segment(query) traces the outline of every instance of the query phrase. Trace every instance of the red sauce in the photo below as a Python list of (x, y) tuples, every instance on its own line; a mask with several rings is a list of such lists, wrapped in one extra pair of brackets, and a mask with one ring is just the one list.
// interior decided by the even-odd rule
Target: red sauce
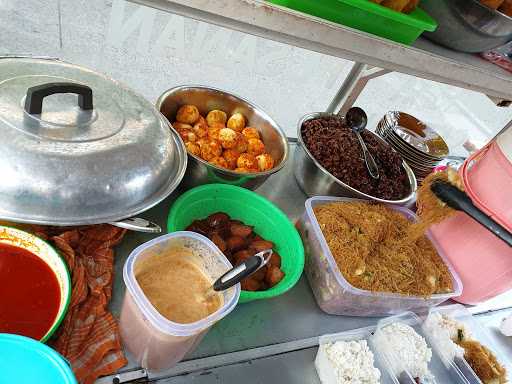
[(42, 338), (51, 327), (58, 313), (60, 301), (60, 290), (57, 278), (51, 268), (42, 260), (28, 250), (0, 242), (0, 333), (10, 333), (24, 335), (38, 340)]

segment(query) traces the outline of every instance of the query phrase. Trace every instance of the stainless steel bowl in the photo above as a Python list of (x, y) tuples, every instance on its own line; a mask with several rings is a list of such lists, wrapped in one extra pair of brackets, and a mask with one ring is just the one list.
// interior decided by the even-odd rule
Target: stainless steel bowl
[[(387, 200), (368, 195), (355, 189), (344, 183), (335, 177), (320, 164), (309, 151), (302, 140), (302, 132), (301, 130), (303, 123), (309, 120), (321, 117), (332, 116), (331, 114), (318, 112), (305, 115), (298, 122), (297, 132), (298, 144), (296, 148), (294, 163), (294, 173), (298, 183), (302, 190), (309, 196), (336, 196), (362, 198), (388, 204), (407, 205), (414, 201), (417, 184), (415, 176), (410, 167), (404, 162), (402, 163), (409, 179), (411, 191), (409, 195), (402, 199), (398, 200)], [(380, 142), (388, 146), (386, 142), (377, 135), (371, 132)]]
[(229, 115), (239, 112), (245, 116), (249, 126), (257, 127), (268, 151), (275, 160), (275, 167), (269, 171), (247, 174), (242, 174), (213, 165), (195, 155), (188, 153), (188, 166), (182, 185), (186, 188), (191, 188), (200, 185), (212, 183), (220, 183), (240, 186), (252, 190), (257, 188), (271, 175), (277, 172), (284, 166), (287, 159), (289, 150), (287, 137), (277, 123), (273, 120), (261, 109), (243, 98), (219, 89), (196, 85), (184, 85), (167, 90), (157, 99), (156, 107), (172, 123), (175, 119), (176, 113), (179, 107), (185, 104), (195, 105), (204, 116), (213, 109), (219, 109), (224, 111)]
[(483, 5), (477, 0), (422, 0), (421, 7), (433, 17), (438, 23), (438, 28), (433, 32), (425, 32), (424, 36), (433, 41), (455, 50), (473, 53), (483, 52), (504, 44), (512, 39), (512, 18), (500, 12), (487, 7)]

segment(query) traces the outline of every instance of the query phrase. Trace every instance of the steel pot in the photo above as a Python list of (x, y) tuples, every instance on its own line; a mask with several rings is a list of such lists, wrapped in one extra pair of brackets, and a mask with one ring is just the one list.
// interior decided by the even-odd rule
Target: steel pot
[(187, 160), (184, 144), (178, 134), (170, 129), (164, 117), (145, 99), (112, 79), (91, 70), (58, 61), (26, 58), (2, 58), (0, 63), (0, 173), (3, 178), (0, 188), (0, 219), (22, 223), (65, 226), (110, 223), (132, 229), (155, 231), (159, 229), (143, 219), (125, 219), (143, 212), (163, 200), (178, 186), (185, 172)]
[(288, 157), (288, 141), (286, 135), (276, 122), (269, 117), (263, 110), (243, 98), (219, 89), (197, 85), (184, 85), (167, 90), (157, 99), (156, 107), (170, 122), (174, 122), (178, 108), (185, 104), (195, 105), (203, 116), (213, 109), (219, 109), (224, 111), (229, 115), (239, 112), (245, 116), (249, 125), (258, 128), (268, 151), (276, 161), (274, 168), (268, 171), (248, 174), (242, 174), (213, 165), (195, 155), (188, 153), (188, 167), (183, 183), (186, 189), (201, 185), (212, 183), (221, 183), (239, 186), (253, 190), (259, 186), (271, 175), (283, 168)]
[(455, 50), (472, 53), (484, 52), (507, 43), (512, 40), (512, 18), (498, 11), (481, 4), (479, 0), (422, 0), (421, 7), (438, 21), (438, 28), (433, 32), (424, 32), (424, 36), (433, 41)]
[[(404, 160), (402, 164), (407, 174), (410, 184), (411, 191), (409, 195), (402, 199), (398, 200), (387, 200), (368, 195), (349, 186), (335, 177), (329, 172), (314, 158), (305, 145), (302, 139), (302, 127), (303, 123), (309, 120), (321, 117), (332, 116), (331, 114), (320, 112), (316, 112), (305, 115), (299, 120), (297, 128), (297, 137), (298, 141), (294, 157), (294, 173), (297, 181), (301, 189), (309, 196), (335, 196), (361, 198), (388, 204), (405, 205), (411, 204), (415, 198), (417, 186), (417, 182), (414, 173)], [(370, 131), (379, 141), (388, 146), (389, 146), (382, 138)]]

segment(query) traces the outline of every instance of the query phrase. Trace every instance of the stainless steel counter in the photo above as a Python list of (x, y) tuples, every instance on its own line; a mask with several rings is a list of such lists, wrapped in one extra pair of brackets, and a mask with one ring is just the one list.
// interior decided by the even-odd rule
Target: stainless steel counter
[[(276, 298), (238, 305), (232, 313), (213, 327), (198, 347), (186, 360), (169, 371), (156, 373), (137, 371), (139, 368), (128, 353), (129, 364), (119, 372), (136, 371), (126, 377), (145, 377), (163, 383), (238, 383), (243, 376), (244, 383), (318, 383), (313, 365), (318, 336), (376, 324), (378, 318), (362, 318), (328, 315), (318, 308), (306, 279), (303, 275), (298, 284), (289, 292)], [(285, 168), (268, 180), (257, 192), (274, 202), (295, 222), (303, 212), (306, 197), (298, 187), (293, 176), (293, 160), (294, 144), (292, 144), (291, 158)], [(131, 251), (140, 244), (154, 237), (153, 235), (130, 232), (117, 249), (115, 265), (115, 278), (113, 296), (110, 307), (115, 317), (119, 316), (125, 289), (122, 279), (122, 269), (125, 261)], [(165, 228), (167, 215), (173, 202), (179, 194), (178, 192), (142, 216), (158, 223)], [(98, 383), (115, 383), (115, 375), (98, 380)], [(493, 309), (512, 306), (512, 299), (500, 305), (494, 305)], [(120, 375), (118, 383), (124, 382), (124, 375)], [(504, 317), (504, 311), (500, 311), (495, 314)], [(478, 308), (473, 308), (473, 313), (478, 313)], [(489, 309), (483, 306), (485, 312)]]
[[(198, 369), (187, 374), (176, 371), (177, 376), (160, 379), (155, 382), (159, 384), (178, 384), (185, 383), (190, 384), (239, 383), (242, 379), (245, 384), (264, 384), (275, 383), (286, 384), (297, 383), (320, 384), (315, 368), (314, 363), (317, 351), (317, 346), (300, 348), (297, 344), (298, 349), (285, 353), (268, 354), (262, 357), (256, 357), (247, 361), (240, 360), (233, 362), (228, 359), (222, 365), (200, 368), (200, 363), (196, 363)], [(482, 324), (491, 329), (491, 333), (501, 348), (508, 356), (512, 356), (512, 338), (507, 339), (497, 333), (497, 327), (504, 316), (511, 313), (511, 309), (506, 309), (487, 314), (482, 314), (477, 317)], [(193, 368), (190, 364), (186, 362), (179, 364), (178, 368)]]

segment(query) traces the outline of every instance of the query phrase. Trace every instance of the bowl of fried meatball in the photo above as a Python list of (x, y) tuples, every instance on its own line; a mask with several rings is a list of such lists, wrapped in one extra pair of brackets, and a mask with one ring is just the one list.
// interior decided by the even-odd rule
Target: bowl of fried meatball
[(268, 177), (283, 168), (288, 157), (289, 149), (287, 137), (277, 123), (259, 107), (245, 99), (232, 93), (211, 87), (195, 85), (185, 85), (172, 88), (164, 92), (157, 101), (157, 107), (168, 120), (171, 127), (179, 134), (187, 149), (188, 157), (187, 171), (182, 184), (186, 189), (205, 184), (218, 183), (234, 185), (253, 190), (260, 186)]

